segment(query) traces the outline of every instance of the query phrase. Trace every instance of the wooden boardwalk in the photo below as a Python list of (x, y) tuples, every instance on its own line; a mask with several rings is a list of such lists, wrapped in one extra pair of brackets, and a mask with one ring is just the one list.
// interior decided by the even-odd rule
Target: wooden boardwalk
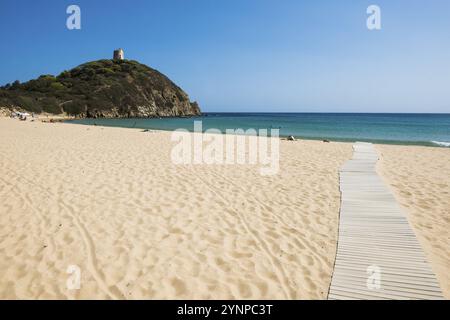
[(434, 274), (427, 262), (421, 247), (405, 216), (402, 212), (394, 197), (376, 173), (375, 168), (378, 157), (373, 145), (368, 143), (355, 143), (353, 158), (344, 164), (340, 171), (341, 207), (337, 254), (328, 299), (444, 299), (441, 290)]

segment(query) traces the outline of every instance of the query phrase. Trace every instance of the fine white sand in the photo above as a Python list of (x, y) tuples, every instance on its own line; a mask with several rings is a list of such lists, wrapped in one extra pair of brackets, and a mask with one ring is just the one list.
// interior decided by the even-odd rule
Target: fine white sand
[(439, 281), (445, 297), (450, 300), (450, 148), (436, 148), (413, 146), (398, 146), (376, 145), (382, 157), (378, 167), (378, 171), (390, 186), (399, 202), (408, 216), (409, 221), (412, 226)]
[[(352, 154), (351, 144), (310, 141), (281, 142), (280, 173), (274, 176), (261, 176), (257, 165), (174, 165), (169, 157), (173, 144), (170, 140), (170, 132), (145, 133), (134, 129), (92, 127), (60, 123), (23, 122), (0, 117), (0, 298), (21, 299), (111, 298), (128, 299), (321, 299), (326, 298), (335, 257), (339, 206), (338, 169)], [(443, 167), (438, 170), (438, 164), (423, 163), (430, 169), (415, 176), (419, 163), (407, 169), (391, 149), (382, 147), (387, 165), (387, 172), (402, 177), (397, 186), (411, 193), (411, 211), (419, 230), (423, 230), (422, 239), (433, 238), (428, 243), (441, 245), (427, 252), (438, 262), (433, 264), (448, 289), (448, 259), (445, 255), (444, 238), (448, 233), (448, 195), (438, 188), (448, 191), (448, 160), (437, 159)], [(66, 273), (71, 264), (81, 269), (81, 286), (79, 290), (68, 290), (66, 283), (73, 275)], [(439, 268), (440, 262), (447, 263), (446, 268)], [(432, 197), (433, 190), (440, 192)]]

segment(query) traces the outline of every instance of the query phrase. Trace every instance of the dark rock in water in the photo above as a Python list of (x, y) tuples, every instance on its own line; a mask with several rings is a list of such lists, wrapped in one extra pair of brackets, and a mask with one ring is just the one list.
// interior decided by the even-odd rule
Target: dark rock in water
[(325, 140), (322, 141), (325, 143), (330, 143), (330, 141), (325, 139)]
[(289, 141), (296, 141), (295, 137), (294, 136), (290, 136), (286, 139)]
[(19, 107), (36, 113), (45, 112), (56, 114), (65, 113), (79, 117), (96, 118), (161, 117), (193, 116), (202, 114), (197, 102), (191, 102), (187, 94), (167, 77), (158, 71), (136, 61), (126, 60), (99, 60), (83, 64), (69, 71), (64, 71), (59, 76), (45, 75), (22, 84), (18, 82), (13, 86), (0, 87), (0, 107), (11, 109)]

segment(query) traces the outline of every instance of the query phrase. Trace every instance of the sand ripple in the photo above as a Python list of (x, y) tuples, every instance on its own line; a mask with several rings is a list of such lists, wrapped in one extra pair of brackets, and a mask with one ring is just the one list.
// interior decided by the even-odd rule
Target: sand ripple
[[(23, 123), (8, 119), (0, 120), (0, 298), (45, 299), (124, 299), (286, 299), (326, 298), (334, 260), (337, 233), (339, 200), (337, 168), (351, 156), (351, 144), (307, 142), (281, 142), (280, 174), (263, 178), (259, 173), (259, 168), (247, 165), (235, 166), (174, 166), (170, 160), (170, 132), (145, 133), (135, 130), (61, 124)], [(68, 265), (79, 265), (82, 273), (80, 290), (69, 290), (66, 286)]]

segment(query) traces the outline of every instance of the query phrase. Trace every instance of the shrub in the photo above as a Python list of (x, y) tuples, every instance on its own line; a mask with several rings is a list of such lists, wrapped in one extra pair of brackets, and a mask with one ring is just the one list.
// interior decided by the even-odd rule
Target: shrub
[(42, 106), (42, 110), (45, 112), (51, 113), (53, 114), (57, 114), (61, 113), (61, 109), (57, 102), (56, 98), (50, 97), (48, 98), (44, 98), (41, 102)]
[(61, 90), (65, 89), (65, 86), (60, 82), (53, 82), (52, 84), (51, 82), (50, 88), (54, 90)]
[(56, 78), (52, 75), (41, 75), (38, 79), (38, 80), (47, 81), (56, 81)]
[(100, 62), (102, 61), (96, 61), (92, 62), (82, 65), (83, 69), (91, 68), (96, 69), (103, 68), (103, 63)]
[(37, 100), (31, 97), (25, 96), (16, 96), (14, 100), (15, 104), (24, 109), (29, 111), (38, 113), (42, 110)]
[(67, 103), (63, 105), (63, 107), (64, 111), (70, 115), (78, 115), (84, 112), (86, 103), (80, 100), (74, 100), (72, 101)]
[(69, 72), (66, 70), (62, 72), (57, 78), (64, 79), (70, 78), (70, 72)]
[(103, 74), (108, 75), (114, 74), (114, 71), (110, 68), (100, 68), (102, 69), (98, 69), (97, 71), (99, 74)]
[(19, 88), (20, 86), (20, 82), (21, 81), (17, 80), (13, 82), (11, 86), (11, 90), (12, 89), (14, 90)]

